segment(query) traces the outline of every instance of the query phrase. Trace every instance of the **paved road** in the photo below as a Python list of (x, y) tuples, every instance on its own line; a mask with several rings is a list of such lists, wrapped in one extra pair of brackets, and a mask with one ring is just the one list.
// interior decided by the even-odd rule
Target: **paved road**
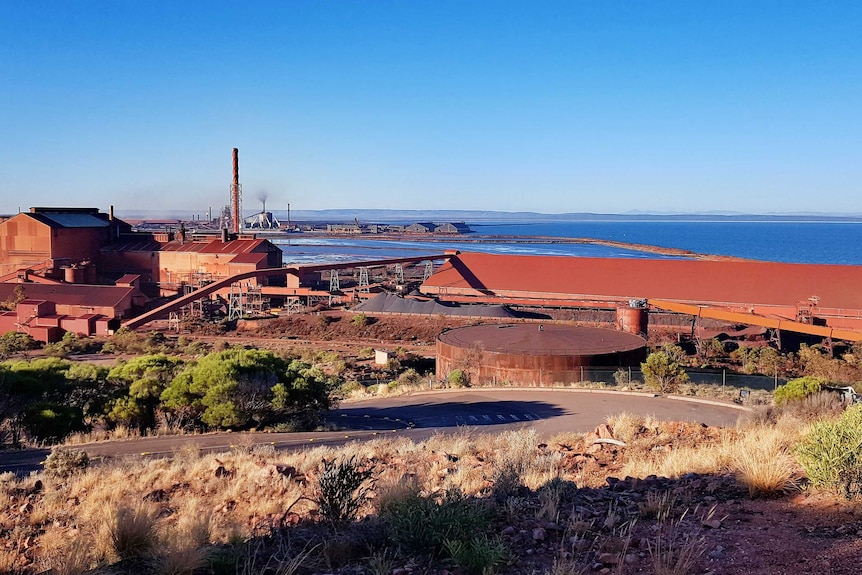
[[(734, 424), (744, 412), (734, 405), (699, 402), (638, 394), (609, 393), (583, 390), (483, 389), (432, 392), (389, 398), (381, 398), (346, 404), (331, 414), (328, 421), (342, 430), (335, 432), (294, 433), (220, 433), (191, 436), (164, 436), (80, 445), (94, 458), (137, 456), (167, 457), (185, 444), (194, 444), (201, 450), (211, 452), (225, 451), (236, 445), (270, 444), (279, 449), (297, 449), (319, 445), (337, 445), (353, 440), (362, 440), (384, 436), (403, 436), (422, 441), (435, 433), (450, 431), (466, 426), (485, 432), (495, 432), (522, 427), (532, 427), (545, 437), (559, 433), (588, 431), (603, 423), (608, 415), (626, 412), (669, 420), (695, 421), (713, 426)], [(48, 450), (25, 450), (14, 452), (0, 452), (0, 471), (23, 473), (38, 468)]]
[(662, 420), (694, 421), (713, 426), (732, 425), (745, 411), (734, 405), (716, 402), (704, 402), (653, 396), (645, 394), (631, 394), (582, 390), (549, 390), (514, 388), (510, 389), (474, 389), (470, 390), (422, 393), (392, 398), (379, 398), (344, 405), (329, 419), (351, 429), (387, 429), (395, 425), (422, 428), (446, 429), (459, 426), (494, 427), (531, 426), (544, 436), (565, 432), (583, 432), (591, 430), (605, 421), (608, 415), (628, 412), (639, 415), (651, 415)]

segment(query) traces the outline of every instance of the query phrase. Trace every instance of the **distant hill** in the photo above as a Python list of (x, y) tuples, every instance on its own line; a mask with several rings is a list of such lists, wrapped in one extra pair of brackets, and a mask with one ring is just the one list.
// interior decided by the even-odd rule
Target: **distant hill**
[[(548, 214), (532, 212), (509, 212), (485, 210), (397, 210), (375, 209), (329, 209), (325, 210), (291, 210), (291, 221), (296, 222), (308, 221), (351, 222), (355, 219), (365, 223), (409, 223), (422, 221), (479, 223), (484, 222), (543, 222), (578, 221), (796, 221), (862, 222), (862, 214), (816, 213), (811, 212), (754, 214), (728, 211), (716, 211), (691, 213), (635, 211), (616, 214), (573, 213)], [(198, 212), (183, 210), (129, 210), (117, 212), (118, 217), (132, 219), (190, 219), (201, 216)], [(283, 223), (287, 220), (286, 210), (273, 210), (274, 215)], [(244, 215), (250, 215), (257, 212), (245, 210)]]

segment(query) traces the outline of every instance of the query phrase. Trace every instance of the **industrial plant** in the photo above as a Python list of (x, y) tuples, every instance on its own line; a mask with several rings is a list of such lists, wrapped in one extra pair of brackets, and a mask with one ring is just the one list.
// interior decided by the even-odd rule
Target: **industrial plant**
[[(596, 258), (495, 255), (442, 250), (437, 254), (379, 260), (284, 266), (281, 249), (269, 240), (267, 233), (285, 233), (285, 225), (266, 209), (266, 195), (261, 195), (262, 211), (243, 218), (238, 149), (232, 149), (233, 174), (229, 204), (218, 217), (159, 226), (133, 225), (97, 208), (34, 207), (0, 222), (0, 332), (19, 331), (46, 342), (57, 341), (66, 333), (109, 336), (122, 326), (132, 330), (159, 320), (159, 327), (178, 329), (182, 321), (272, 317), (273, 307), (286, 314), (339, 305), (374, 314), (454, 315), (479, 318), (495, 323), (443, 332), (437, 342), (438, 374), (464, 368), (473, 377), (490, 381), (517, 381), (536, 385), (577, 379), (579, 370), (592, 365), (634, 366), (644, 358), (647, 334), (656, 330), (695, 331), (708, 325), (757, 327), (780, 347), (800, 338), (825, 342), (862, 340), (862, 266), (791, 264), (738, 260)], [(469, 234), (467, 224), (426, 222), (397, 227), (398, 233)], [(394, 230), (356, 222), (326, 225), (327, 233), (386, 233)], [(565, 311), (568, 322), (543, 321), (536, 318), (558, 318)], [(288, 216), (287, 230), (298, 229)]]

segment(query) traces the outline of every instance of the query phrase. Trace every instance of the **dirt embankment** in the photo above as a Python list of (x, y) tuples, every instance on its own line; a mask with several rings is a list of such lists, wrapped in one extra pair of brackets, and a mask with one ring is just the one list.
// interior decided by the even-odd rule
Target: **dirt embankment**
[(433, 345), (438, 334), (446, 329), (476, 323), (475, 321), (441, 316), (407, 316), (387, 315), (374, 317), (361, 314), (334, 312), (328, 312), (317, 315), (298, 315), (262, 320), (243, 320), (237, 323), (237, 334), (246, 334), (256, 337), (298, 339), (308, 339), (321, 341), (356, 342), (373, 342)]

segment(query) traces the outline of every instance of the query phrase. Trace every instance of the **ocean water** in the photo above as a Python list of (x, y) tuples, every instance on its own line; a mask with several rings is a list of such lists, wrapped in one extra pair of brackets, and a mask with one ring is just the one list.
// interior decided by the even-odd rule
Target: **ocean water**
[[(552, 238), (592, 238), (682, 249), (696, 252), (778, 262), (862, 265), (862, 223), (828, 222), (739, 222), (629, 221), (569, 221), (565, 222), (526, 222), (468, 223), (476, 233), (469, 236), (540, 236)], [(501, 254), (550, 255), (591, 257), (668, 258), (660, 255), (599, 245), (544, 242), (524, 243), (495, 239), (480, 243), (461, 241), (457, 237), (443, 241), (403, 240), (375, 240), (352, 237), (305, 238), (300, 233), (290, 239), (275, 241), (283, 251), (285, 263), (321, 263), (441, 254), (445, 249)]]

